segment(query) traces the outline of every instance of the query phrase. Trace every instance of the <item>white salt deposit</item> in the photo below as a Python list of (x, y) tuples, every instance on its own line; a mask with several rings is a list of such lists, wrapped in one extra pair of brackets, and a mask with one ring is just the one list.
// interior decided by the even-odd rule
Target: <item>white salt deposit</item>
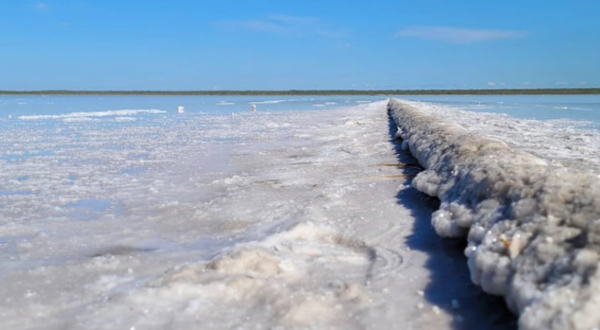
[(132, 116), (138, 114), (157, 114), (166, 113), (166, 111), (153, 109), (135, 109), (131, 110), (113, 110), (94, 112), (74, 112), (66, 114), (54, 115), (25, 115), (17, 117), (22, 120), (32, 120), (55, 119), (65, 119), (84, 118), (95, 117), (118, 116)]
[[(242, 112), (220, 116), (195, 113), (140, 116), (122, 112), (98, 121), (62, 121), (66, 119), (100, 118), (91, 114), (38, 118), (38, 121), (0, 121), (0, 259), (0, 320), (6, 329), (233, 329), (308, 329), (449, 329), (459, 325), (469, 328), (512, 328), (512, 318), (493, 297), (484, 294), (471, 284), (461, 246), (440, 240), (427, 224), (437, 203), (412, 188), (410, 178), (419, 171), (415, 160), (392, 144), (385, 101), (334, 110), (295, 112)], [(130, 123), (114, 122), (123, 116), (139, 119)]]
[[(466, 250), (472, 280), (487, 292), (504, 296), (511, 309), (520, 315), (519, 329), (594, 329), (600, 327), (600, 254), (600, 176), (592, 169), (597, 168), (598, 156), (588, 161), (588, 171), (563, 165), (566, 159), (576, 160), (578, 149), (574, 153), (537, 150), (541, 157), (527, 153), (500, 140), (476, 133), (447, 120), (431, 105), (391, 100), (388, 106), (390, 113), (398, 127), (398, 135), (425, 169), (414, 178), (413, 186), (426, 194), (438, 197), (441, 202), (440, 209), (433, 214), (432, 223), (439, 235), (450, 237), (465, 237), (469, 240)], [(486, 127), (485, 132), (499, 133), (488, 127), (500, 125), (507, 131), (498, 134), (508, 136), (536, 134), (543, 135), (547, 150), (551, 141), (565, 129), (556, 124), (508, 119), (500, 115), (474, 116), (445, 109), (447, 117), (451, 117), (467, 126)], [(585, 134), (573, 130), (566, 142), (550, 147), (560, 149)], [(586, 141), (597, 140), (598, 133), (587, 133)], [(540, 139), (527, 139), (518, 143), (527, 146), (533, 140), (540, 144)], [(530, 123), (537, 128), (529, 131), (524, 130)], [(596, 153), (597, 145), (585, 150)]]

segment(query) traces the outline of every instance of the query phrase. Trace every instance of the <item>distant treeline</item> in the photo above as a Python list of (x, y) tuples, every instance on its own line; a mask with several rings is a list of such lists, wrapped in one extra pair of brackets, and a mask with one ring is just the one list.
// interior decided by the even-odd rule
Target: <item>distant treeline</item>
[(175, 96), (223, 96), (227, 95), (236, 96), (271, 96), (294, 95), (322, 95), (326, 96), (331, 95), (345, 95), (350, 96), (354, 95), (371, 96), (404, 95), (573, 95), (600, 94), (600, 88), (557, 88), (555, 89), (451, 89), (397, 90), (245, 90), (219, 90), (197, 91), (93, 91), (59, 90), (21, 91), (0, 91), (0, 95), (152, 95)]

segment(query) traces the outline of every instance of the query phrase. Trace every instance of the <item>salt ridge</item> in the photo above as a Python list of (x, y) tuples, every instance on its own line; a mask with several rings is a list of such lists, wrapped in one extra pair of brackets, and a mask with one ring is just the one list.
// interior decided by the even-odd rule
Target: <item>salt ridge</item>
[(433, 214), (432, 223), (437, 233), (446, 237), (464, 237), (468, 238), (467, 256), (472, 280), (487, 292), (504, 296), (510, 308), (520, 315), (519, 329), (591, 329), (600, 326), (600, 315), (594, 312), (600, 308), (600, 192), (599, 175), (577, 171), (555, 164), (512, 147), (500, 140), (473, 133), (451, 122), (427, 113), (406, 102), (390, 100), (388, 109), (398, 128), (398, 136), (426, 170), (418, 174), (413, 181), (413, 187), (427, 194), (438, 197), (441, 202), (440, 209)]

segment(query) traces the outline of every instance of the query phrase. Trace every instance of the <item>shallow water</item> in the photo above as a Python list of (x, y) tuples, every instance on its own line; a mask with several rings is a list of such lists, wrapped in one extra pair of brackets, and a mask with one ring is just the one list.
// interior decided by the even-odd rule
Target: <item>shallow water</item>
[(169, 113), (177, 113), (178, 106), (183, 106), (186, 113), (200, 113), (218, 115), (244, 112), (250, 110), (251, 105), (255, 105), (259, 111), (287, 111), (331, 109), (343, 106), (359, 104), (383, 99), (380, 97), (364, 96), (43, 96), (39, 95), (31, 96), (5, 96), (0, 96), (0, 114), (4, 114), (2, 118), (10, 115), (14, 117), (40, 115), (61, 115), (80, 112), (105, 112), (111, 110), (134, 109), (156, 109), (165, 111)]
[[(255, 105), (259, 111), (290, 111), (328, 109), (376, 101), (385, 98), (381, 96), (37, 96), (5, 96), (0, 96), (0, 113), (4, 117), (9, 116), (62, 115), (80, 112), (105, 112), (110, 110), (133, 109), (158, 109), (169, 114), (177, 113), (177, 106), (184, 106), (186, 113), (198, 113), (219, 115), (244, 112), (249, 110), (251, 105)], [(519, 95), (497, 96), (492, 95), (460, 96), (443, 96), (404, 95), (402, 96), (390, 96), (408, 100), (419, 101), (460, 108), (468, 111), (481, 112), (504, 113), (517, 118), (546, 120), (551, 119), (567, 119), (593, 122), (596, 129), (600, 121), (600, 95)]]

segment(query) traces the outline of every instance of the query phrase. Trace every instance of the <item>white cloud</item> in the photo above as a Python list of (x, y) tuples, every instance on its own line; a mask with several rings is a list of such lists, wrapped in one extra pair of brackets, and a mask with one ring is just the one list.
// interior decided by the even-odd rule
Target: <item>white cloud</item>
[(522, 84), (526, 86), (530, 86), (531, 83), (529, 82), (523, 82)]
[(323, 30), (319, 30), (319, 35), (326, 37), (333, 38), (342, 38), (347, 36), (347, 31), (343, 29), (332, 30), (322, 29)]
[(519, 38), (524, 36), (528, 33), (521, 31), (499, 30), (469, 29), (453, 27), (437, 26), (416, 26), (414, 27), (410, 27), (400, 31), (396, 35), (399, 37), (412, 37), (421, 39), (438, 41), (455, 44), (468, 44), (495, 40)]
[(318, 19), (314, 17), (297, 17), (289, 15), (278, 14), (272, 15), (271, 15), (266, 18), (272, 21), (276, 21), (288, 24), (300, 25), (304, 25), (308, 24), (310, 25), (318, 23)]
[(497, 83), (491, 81), (486, 84), (489, 86), (495, 86), (496, 84)]
[(301, 17), (279, 14), (271, 15), (264, 18), (240, 20), (228, 20), (215, 22), (214, 25), (218, 27), (230, 30), (249, 30), (259, 32), (266, 32), (299, 37), (302, 36), (318, 36), (334, 38), (344, 37), (347, 33), (342, 29), (331, 29), (323, 24), (318, 18), (312, 17)]
[(239, 28), (257, 31), (264, 32), (286, 33), (289, 30), (286, 27), (276, 23), (257, 19), (251, 20), (227, 21), (222, 22), (227, 26), (233, 28)]

